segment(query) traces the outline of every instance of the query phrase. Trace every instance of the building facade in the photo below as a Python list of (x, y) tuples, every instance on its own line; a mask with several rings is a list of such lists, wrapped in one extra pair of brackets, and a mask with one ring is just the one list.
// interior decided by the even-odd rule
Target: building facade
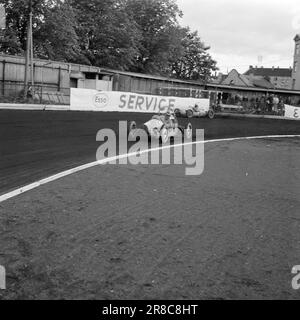
[[(186, 81), (153, 75), (135, 73), (92, 66), (75, 64), (63, 62), (34, 59), (33, 69), (35, 94), (40, 97), (40, 100), (50, 101), (60, 103), (69, 103), (70, 92), (70, 88), (82, 88), (109, 91), (123, 91), (147, 94), (169, 95), (182, 96), (192, 96), (197, 97), (204, 87), (204, 83), (192, 81)], [(0, 54), (0, 102), (4, 102), (6, 97), (13, 96), (20, 96), (24, 88), (25, 60), (24, 57), (6, 55)], [(28, 79), (30, 84), (32, 79)]]
[(272, 67), (273, 68), (256, 67), (250, 66), (248, 70), (243, 74), (245, 75), (253, 78), (260, 79), (264, 79), (268, 81), (272, 84), (273, 87), (280, 89), (285, 89), (289, 90), (292, 89), (292, 68), (288, 68)]
[(238, 86), (242, 87), (257, 88), (273, 89), (276, 88), (271, 82), (262, 76), (255, 76), (251, 74), (249, 75), (244, 74), (240, 74), (237, 70), (233, 69), (220, 81), (217, 80), (213, 83), (224, 85), (235, 87)]

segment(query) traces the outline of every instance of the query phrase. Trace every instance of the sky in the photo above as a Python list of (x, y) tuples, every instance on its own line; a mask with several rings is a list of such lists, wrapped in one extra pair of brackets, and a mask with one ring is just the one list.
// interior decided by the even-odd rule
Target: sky
[(294, 42), (293, 39), (297, 33), (300, 33), (300, 0), (177, 0), (178, 5), (182, 11), (184, 15), (180, 22), (184, 26), (188, 26), (193, 30), (197, 30), (202, 40), (211, 47), (209, 52), (218, 63), (217, 65), (222, 73), (226, 73), (232, 69), (236, 69), (243, 74), (250, 67), (248, 65), (270, 67), (288, 67), (293, 65)]

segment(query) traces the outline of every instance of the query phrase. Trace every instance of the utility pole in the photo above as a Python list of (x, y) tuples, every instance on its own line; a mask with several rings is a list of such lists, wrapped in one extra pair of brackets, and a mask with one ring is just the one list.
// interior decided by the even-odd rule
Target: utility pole
[(34, 95), (34, 69), (33, 52), (33, 34), (32, 17), (33, 15), (31, 10), (30, 17), (30, 48), (31, 54), (30, 54), (31, 76), (31, 80), (32, 92)]
[(33, 59), (33, 52), (32, 21), (32, 0), (29, 0), (29, 11), (27, 29), (26, 51), (25, 60), (25, 66), (24, 87), (24, 99), (27, 99), (28, 88), (29, 76), (29, 63), (31, 66), (31, 76), (32, 92), (33, 94), (34, 86), (34, 80)]
[(1, 30), (6, 28), (6, 13), (5, 6), (4, 4), (0, 4), (0, 32)]

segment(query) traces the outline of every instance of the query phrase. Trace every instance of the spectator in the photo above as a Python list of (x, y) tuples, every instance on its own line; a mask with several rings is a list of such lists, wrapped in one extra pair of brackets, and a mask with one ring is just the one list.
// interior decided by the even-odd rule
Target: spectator
[(235, 104), (239, 106), (241, 106), (242, 100), (242, 96), (238, 94), (235, 96)]
[(291, 105), (292, 101), (291, 103), (291, 98), (289, 95), (286, 99), (286, 104)]
[(266, 99), (265, 95), (262, 95), (259, 101), (259, 109), (258, 111), (262, 113), (264, 113), (266, 109)]
[(278, 105), (278, 115), (279, 115), (283, 116), (284, 114), (284, 103), (282, 98), (281, 98)]
[(33, 91), (32, 86), (29, 86), (28, 90), (27, 91), (27, 98), (31, 98), (32, 100), (33, 96)]
[(273, 98), (273, 110), (275, 114), (278, 114), (278, 109), (279, 99), (276, 94)]
[(250, 109), (252, 113), (256, 113), (257, 109), (257, 102), (255, 98), (253, 96), (250, 100)]
[(272, 93), (269, 98), (270, 103), (269, 104), (268, 108), (268, 112), (272, 113), (273, 107), (273, 102), (274, 96)]

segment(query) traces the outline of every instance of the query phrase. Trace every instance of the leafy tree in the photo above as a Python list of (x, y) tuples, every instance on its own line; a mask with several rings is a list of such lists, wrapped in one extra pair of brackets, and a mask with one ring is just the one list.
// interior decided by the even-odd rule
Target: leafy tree
[(75, 10), (78, 23), (77, 26), (77, 33), (80, 40), (81, 51), (91, 65), (105, 66), (113, 68), (117, 68), (127, 70), (135, 63), (138, 52), (138, 47), (141, 36), (135, 22), (130, 19), (124, 8), (124, 0), (91, 0), (89, 1), (82, 0), (72, 1), (72, 5)]
[(14, 31), (15, 30), (7, 29), (6, 29), (1, 36), (0, 41), (0, 52), (13, 55), (17, 55), (23, 52), (23, 51), (21, 48), (21, 44), (17, 35)]
[[(56, 0), (32, 0), (33, 18), (33, 36), (34, 52), (35, 56), (42, 58), (74, 62), (87, 62), (80, 53), (80, 48), (78, 44), (78, 38), (75, 30), (77, 23), (73, 8), (69, 5), (68, 1)], [(0, 46), (0, 51), (10, 54), (23, 54), (26, 49), (27, 32), (27, 28), (29, 13), (29, 0), (0, 0), (5, 5), (7, 16), (7, 26), (2, 40)]]
[(201, 80), (206, 81), (210, 80), (213, 71), (217, 71), (216, 62), (212, 58), (208, 52), (210, 48), (204, 44), (199, 36), (197, 31), (191, 32), (189, 28), (182, 29), (185, 34), (181, 41), (181, 51), (180, 56), (172, 65), (171, 70), (171, 74), (176, 77), (181, 79), (192, 80)]
[(52, 2), (52, 5), (47, 8), (34, 35), (34, 48), (35, 54), (41, 58), (44, 58), (54, 60), (74, 62), (82, 60), (82, 62), (86, 62), (80, 52), (80, 48), (78, 38), (76, 31), (77, 22), (73, 8), (69, 4), (68, 2), (58, 1), (56, 3)]
[[(0, 0), (0, 4), (4, 4), (6, 11), (6, 28), (2, 39), (0, 43), (0, 51), (9, 54), (18, 54), (23, 53), (26, 49), (27, 29), (29, 10), (29, 0)], [(40, 18), (43, 14), (48, 1), (44, 0), (32, 0), (32, 4), (35, 14), (33, 18), (33, 23), (34, 29), (38, 24)]]
[[(184, 28), (179, 25), (178, 19), (182, 14), (175, 0), (36, 0), (32, 0), (33, 10), (33, 31), (35, 56), (42, 58), (88, 64), (145, 73), (159, 74), (183, 79), (208, 81), (212, 71), (216, 70), (216, 63), (208, 53), (208, 49), (200, 38), (197, 32), (193, 32), (188, 28)], [(7, 14), (7, 28), (2, 34), (0, 40), (0, 51), (9, 54), (22, 54), (26, 49), (27, 27), (29, 11), (29, 0), (0, 0), (5, 6)]]
[(201, 40), (197, 32), (193, 32), (188, 28), (184, 28), (179, 25), (178, 19), (182, 14), (177, 5), (175, 0), (147, 0), (143, 1), (137, 0), (127, 0), (127, 11), (137, 23), (142, 33), (142, 39), (139, 52), (136, 63), (130, 70), (147, 73), (154, 73), (178, 78), (188, 80), (201, 80), (206, 81), (210, 78), (212, 71), (216, 71), (216, 63), (211, 57), (208, 52), (209, 48)]
[(176, 37), (176, 32), (179, 26), (178, 19), (182, 14), (177, 5), (175, 0), (147, 0), (143, 1), (135, 0), (127, 0), (126, 5), (126, 10), (128, 14), (137, 24), (142, 36), (139, 48), (139, 52), (136, 58), (136, 62), (132, 69), (132, 70), (140, 72), (161, 73), (163, 68), (163, 73), (167, 72), (165, 67), (169, 65), (169, 60), (171, 52), (174, 52), (174, 47), (178, 46), (178, 34)]

